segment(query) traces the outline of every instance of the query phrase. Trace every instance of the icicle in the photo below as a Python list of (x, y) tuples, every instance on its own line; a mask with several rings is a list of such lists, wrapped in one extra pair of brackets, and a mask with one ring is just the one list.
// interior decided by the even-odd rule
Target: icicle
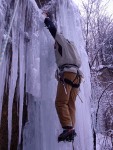
[[(12, 127), (12, 111), (14, 96), (16, 86), (17, 78), (18, 62), (18, 49), (15, 45), (17, 41), (14, 40), (16, 36), (15, 32), (13, 36), (13, 31), (12, 34), (12, 53), (13, 51), (12, 56), (11, 72), (11, 74), (9, 86), (9, 93), (8, 108), (8, 150), (10, 150), (11, 139)], [(13, 17), (12, 17), (11, 21), (7, 35), (3, 49), (2, 53), (1, 64), (2, 62), (6, 48), (10, 34), (11, 30), (13, 26), (13, 24), (17, 11), (19, 3), (19, 0), (18, 0), (15, 6)]]
[[(4, 65), (0, 66), (0, 126), (1, 124), (1, 120), (2, 106), (3, 100), (4, 90), (5, 84), (6, 70), (8, 64), (7, 60), (3, 60), (3, 64)], [(2, 56), (1, 54), (3, 42), (4, 30), (4, 23), (6, 11), (4, 9), (5, 6), (7, 6), (6, 2), (4, 2), (4, 8), (3, 6), (3, 2), (2, 4), (3, 0), (2, 2), (0, 0), (0, 61)]]
[(13, 45), (13, 52), (12, 59), (11, 72), (11, 76), (9, 86), (9, 93), (8, 108), (8, 150), (10, 150), (11, 139), (12, 127), (12, 110), (14, 95), (16, 86), (17, 76), (18, 62), (18, 48), (17, 50), (16, 46)]
[(6, 67), (8, 63), (5, 59), (3, 62), (4, 65), (0, 68), (0, 80), (1, 78), (0, 85), (0, 126), (1, 124), (1, 115), (2, 109), (3, 99), (4, 91), (5, 83), (6, 71)]
[(16, 7), (15, 5), (14, 13), (12, 17), (11, 21), (7, 35), (5, 41), (3, 48), (1, 52), (0, 61), (0, 67), (1, 67), (3, 59), (4, 59), (4, 55), (6, 50), (7, 45), (10, 35), (10, 34), (12, 27), (13, 23), (16, 13), (18, 7), (19, 1), (20, 0), (17, 0)]
[(20, 44), (19, 51), (20, 49), (19, 56), (20, 60), (19, 58), (20, 63), (19, 74), (19, 90), (20, 94), (19, 105), (19, 145), (21, 141), (22, 124), (22, 119), (23, 113), (23, 109), (24, 95), (24, 84), (25, 80), (24, 82), (25, 78), (24, 80), (25, 76), (25, 64), (24, 60), (25, 62), (24, 55), (24, 38), (21, 34), (20, 39)]
[(21, 3), (20, 8), (20, 13), (19, 11), (21, 23), (20, 25), (21, 25), (20, 29), (21, 29), (22, 34), (20, 34), (19, 39), (20, 40), (19, 47), (19, 97), (20, 95), (19, 102), (19, 138), (18, 145), (20, 145), (21, 141), (22, 132), (22, 128), (23, 114), (23, 109), (24, 99), (25, 79), (25, 59), (26, 61), (25, 56), (26, 56), (25, 53), (26, 53), (25, 49), (25, 45), (24, 40), (25, 36), (24, 32), (25, 26), (25, 18), (26, 20), (25, 14), (26, 10), (27, 2), (23, 2), (25, 3)]

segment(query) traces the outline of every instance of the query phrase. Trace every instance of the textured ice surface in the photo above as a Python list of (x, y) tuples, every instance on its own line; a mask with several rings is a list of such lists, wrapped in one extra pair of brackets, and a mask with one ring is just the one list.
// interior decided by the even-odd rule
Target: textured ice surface
[[(61, 131), (61, 128), (59, 124), (58, 117), (57, 117), (54, 105), (55, 96), (56, 92), (56, 82), (54, 78), (54, 72), (55, 68), (54, 59), (54, 51), (53, 46), (54, 42), (50, 34), (46, 28), (42, 28), (44, 29), (39, 29), (38, 38), (37, 42), (39, 43), (39, 47), (37, 47), (37, 51), (39, 49), (40, 56), (39, 58), (40, 66), (39, 64), (40, 70), (40, 79), (39, 83), (40, 89), (40, 97), (35, 99), (34, 97), (30, 98), (29, 102), (30, 104), (33, 108), (30, 108), (29, 110), (30, 115), (29, 116), (31, 120), (34, 119), (33, 121), (29, 121), (29, 122), (26, 126), (24, 132), (24, 139), (26, 139), (24, 144), (24, 148), (25, 150), (30, 149), (34, 146), (34, 149), (53, 150), (60, 150), (64, 149), (67, 150), (72, 149), (72, 148), (71, 144), (67, 143), (67, 144), (62, 143), (58, 144), (56, 140), (58, 135)], [(72, 41), (76, 44), (79, 53), (83, 62), (81, 69), (82, 70), (84, 74), (85, 82), (82, 83), (81, 87), (80, 96), (83, 101), (83, 104), (78, 97), (76, 103), (77, 108), (76, 113), (76, 126), (77, 136), (74, 144), (76, 149), (79, 150), (92, 150), (93, 148), (92, 132), (91, 127), (90, 110), (89, 112), (90, 102), (89, 104), (91, 91), (90, 82), (90, 73), (88, 63), (88, 58), (86, 52), (84, 48), (84, 42), (81, 29), (80, 19), (80, 15), (78, 10), (71, 1), (64, 0), (66, 1), (62, 2), (59, 0), (56, 7), (57, 9), (57, 25), (58, 31), (63, 33), (67, 39), (71, 40)], [(37, 141), (34, 141), (31, 134), (33, 134), (33, 132), (36, 138), (33, 138)], [(37, 101), (35, 105), (33, 101), (33, 100)], [(33, 107), (36, 110), (34, 111)], [(27, 142), (27, 141), (27, 140), (31, 142)], [(33, 126), (34, 124), (35, 128)]]
[(77, 137), (75, 143), (75, 149), (82, 150), (92, 150), (93, 148), (92, 139), (92, 135), (91, 124), (89, 106), (90, 108), (90, 102), (89, 104), (91, 91), (90, 82), (90, 73), (88, 63), (88, 58), (86, 52), (84, 48), (84, 42), (82, 33), (81, 29), (80, 16), (78, 9), (75, 7), (73, 2), (67, 0), (62, 3), (59, 0), (59, 8), (57, 12), (57, 23), (59, 32), (62, 32), (65, 36), (68, 39), (74, 42), (78, 49), (78, 51), (81, 57), (82, 63), (81, 71), (84, 73), (84, 78), (85, 82), (82, 82), (80, 90), (80, 97), (83, 101), (83, 103), (82, 104), (78, 96), (76, 103), (76, 126), (75, 128), (78, 136)]
[[(5, 83), (8, 82), (9, 95), (8, 114), (8, 129), (9, 145), (11, 140), (12, 114), (12, 105), (14, 97), (15, 92), (18, 93), (19, 111), (19, 144), (21, 139), (22, 122), (23, 104), (25, 93), (27, 93), (26, 97), (28, 104), (28, 121), (25, 126), (23, 132), (23, 150), (64, 150), (62, 149), (69, 150), (73, 149), (71, 143), (59, 143), (58, 145), (57, 138), (58, 134), (62, 131), (59, 123), (54, 104), (56, 92), (57, 82), (54, 77), (55, 69), (56, 69), (54, 53), (54, 40), (45, 26), (41, 17), (41, 11), (37, 6), (34, 0), (27, 1), (20, 1), (13, 24), (11, 33), (12, 53), (6, 53), (3, 60), (3, 64), (0, 68), (0, 75), (1, 79), (0, 86), (0, 115), (1, 117), (2, 104), (3, 100), (4, 88)], [(82, 104), (78, 96), (76, 103), (76, 128), (77, 135), (76, 139), (74, 143), (76, 150), (93, 150), (93, 145), (90, 114), (90, 96), (91, 92), (90, 81), (90, 73), (88, 63), (88, 57), (84, 48), (84, 42), (81, 29), (80, 19), (80, 15), (78, 9), (72, 1), (66, 0), (65, 1), (57, 0), (56, 9), (56, 22), (58, 31), (63, 33), (66, 38), (74, 42), (76, 46), (81, 57), (83, 63), (81, 69), (84, 74), (84, 78), (85, 82), (82, 82), (80, 90), (80, 96), (83, 101)], [(2, 49), (3, 41), (4, 34), (7, 34), (7, 30), (5, 30), (5, 25), (4, 21), (6, 16), (6, 11), (4, 8), (6, 4), (8, 7), (11, 1), (4, 1), (4, 7), (0, 6), (0, 13), (2, 14), (0, 20), (0, 50)], [(13, 58), (11, 64), (9, 58)], [(10, 77), (8, 71), (10, 67)]]

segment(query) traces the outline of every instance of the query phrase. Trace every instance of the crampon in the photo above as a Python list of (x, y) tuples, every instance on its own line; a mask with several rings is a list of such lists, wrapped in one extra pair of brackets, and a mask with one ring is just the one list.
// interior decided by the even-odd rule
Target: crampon
[(75, 135), (76, 137), (76, 133), (74, 129), (67, 129), (69, 130), (64, 130), (58, 137), (58, 142), (64, 141), (64, 142), (68, 141), (66, 142), (73, 142), (74, 140)]

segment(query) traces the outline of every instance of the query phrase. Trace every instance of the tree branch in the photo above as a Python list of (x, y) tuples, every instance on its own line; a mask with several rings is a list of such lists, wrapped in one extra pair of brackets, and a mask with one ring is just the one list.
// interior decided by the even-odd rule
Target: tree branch
[(98, 102), (96, 114), (96, 127), (97, 125), (97, 121), (99, 108), (101, 99), (103, 95), (110, 86), (113, 85), (113, 82), (111, 82), (104, 90), (100, 96)]

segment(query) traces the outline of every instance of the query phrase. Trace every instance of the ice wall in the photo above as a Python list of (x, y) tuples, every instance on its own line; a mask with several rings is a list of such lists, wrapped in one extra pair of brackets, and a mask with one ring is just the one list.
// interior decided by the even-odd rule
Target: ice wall
[[(57, 143), (57, 138), (58, 134), (62, 131), (59, 123), (54, 104), (55, 99), (57, 82), (54, 77), (55, 69), (56, 69), (54, 53), (54, 41), (46, 27), (45, 27), (41, 17), (41, 12), (37, 6), (34, 0), (24, 0), (19, 2), (19, 6), (17, 9), (12, 28), (11, 33), (10, 41), (9, 42), (12, 46), (12, 52), (8, 52), (9, 49), (7, 48), (2, 64), (0, 67), (0, 75), (1, 79), (0, 86), (0, 113), (2, 109), (3, 96), (5, 89), (4, 85), (8, 82), (9, 95), (8, 114), (9, 146), (10, 148), (11, 135), (11, 131), (12, 123), (11, 125), (12, 115), (12, 105), (15, 93), (17, 93), (17, 99), (19, 103), (19, 145), (21, 140), (21, 130), (22, 132), (23, 140), (23, 150), (63, 150), (61, 149), (69, 150), (73, 149), (71, 143)], [(90, 75), (88, 63), (88, 58), (86, 52), (84, 48), (84, 43), (81, 29), (80, 20), (80, 15), (78, 9), (72, 1), (66, 0), (62, 2), (61, 0), (57, 0), (56, 7), (56, 22), (59, 32), (61, 32), (65, 35), (67, 39), (71, 40), (75, 43), (77, 47), (83, 62), (81, 69), (84, 74), (84, 78), (85, 82), (82, 82), (81, 88), (80, 92), (80, 98), (78, 96), (76, 103), (76, 128), (77, 135), (76, 139), (74, 143), (76, 150), (92, 150), (93, 146), (91, 124), (89, 106), (90, 108), (90, 93), (91, 95), (90, 86)], [(0, 48), (2, 49), (4, 33), (7, 35), (7, 30), (5, 30), (5, 25), (11, 22), (11, 19), (5, 22), (5, 17), (8, 18), (7, 13), (9, 6), (12, 6), (12, 9), (9, 14), (12, 16), (14, 12), (14, 9), (16, 5), (13, 1), (13, 6), (12, 5), (12, 1), (5, 0), (1, 2), (0, 9), (1, 16), (0, 21), (0, 34)], [(28, 121), (25, 125), (22, 131), (22, 123), (23, 103), (26, 97), (28, 108)], [(83, 104), (80, 99), (81, 98), (83, 102)], [(21, 150), (21, 147), (17, 148)], [(7, 29), (10, 27), (8, 25)], [(27, 95), (25, 98), (25, 94)], [(9, 73), (10, 68), (10, 75)]]
[[(40, 55), (39, 57), (40, 61), (40, 80), (39, 84), (40, 88), (40, 95), (38, 99), (36, 101), (35, 107), (36, 111), (33, 110), (35, 109), (30, 109), (29, 108), (31, 116), (30, 114), (29, 116), (32, 121), (34, 115), (34, 121), (28, 122), (30, 123), (26, 125), (24, 132), (25, 139), (29, 137), (28, 141), (34, 141), (29, 144), (26, 139), (27, 144), (24, 145), (24, 149), (27, 150), (31, 145), (31, 148), (37, 149), (52, 150), (52, 149), (57, 150), (63, 149), (67, 150), (72, 149), (72, 145), (70, 144), (66, 144), (62, 143), (58, 144), (56, 140), (58, 135), (59, 134), (61, 130), (56, 113), (54, 105), (55, 96), (56, 92), (56, 82), (54, 78), (54, 73), (55, 67), (54, 60), (54, 51), (53, 46), (54, 42), (50, 34), (46, 28), (42, 28), (44, 29), (39, 29), (38, 34), (39, 38), (38, 36)], [(93, 148), (93, 143), (91, 126), (90, 111), (89, 112), (90, 102), (89, 104), (91, 91), (90, 82), (90, 73), (88, 63), (88, 58), (86, 52), (84, 48), (84, 42), (82, 33), (81, 28), (80, 20), (80, 16), (79, 12), (77, 8), (72, 1), (70, 1), (66, 0), (62, 2), (61, 0), (57, 1), (56, 10), (57, 25), (58, 31), (63, 33), (66, 37), (68, 39), (72, 41), (76, 44), (81, 57), (83, 62), (81, 69), (82, 70), (84, 74), (84, 78), (85, 82), (82, 82), (81, 89), (80, 93), (80, 98), (78, 98), (77, 97), (76, 106), (77, 107), (76, 114), (76, 126), (77, 136), (75, 142), (75, 149), (80, 150), (92, 150)], [(30, 140), (30, 132), (28, 136), (28, 131), (29, 133), (31, 129), (35, 134), (36, 139), (35, 137), (36, 142), (33, 140), (32, 135)], [(34, 105), (33, 98), (29, 98), (33, 100), (29, 100), (30, 106), (34, 107)], [(82, 104), (80, 99), (81, 98), (84, 102)], [(35, 114), (39, 114), (37, 115), (35, 117)], [(35, 124), (35, 128), (33, 127)], [(32, 123), (35, 122), (34, 124)]]
[[(24, 32), (25, 24), (25, 14), (27, 1), (20, 2), (19, 0), (17, 1), (12, 1), (2, 0), (0, 6), (1, 19), (0, 22), (0, 33), (1, 31), (0, 38), (0, 44), (1, 42), (0, 49), (0, 75), (1, 79), (0, 86), (0, 117), (1, 119), (2, 106), (3, 102), (3, 97), (5, 94), (8, 95), (8, 145), (8, 149), (10, 149), (11, 140), (12, 126), (12, 113), (13, 103), (15, 95), (15, 93), (18, 93), (17, 98), (17, 100), (19, 104), (19, 112), (18, 110), (19, 116), (19, 143), (20, 145), (21, 138), (22, 122), (23, 108), (25, 81), (25, 48), (24, 50), (25, 42), (24, 40), (25, 36), (25, 30)], [(4, 99), (5, 102), (7, 99)]]
[[(75, 128), (77, 132), (77, 136), (78, 135), (75, 142), (75, 149), (82, 150), (92, 150), (93, 148), (92, 132), (91, 127), (90, 110), (89, 112), (90, 104), (91, 89), (90, 82), (90, 72), (88, 62), (88, 57), (84, 48), (85, 47), (82, 33), (81, 26), (80, 14), (75, 4), (71, 1), (66, 0), (61, 3), (61, 1), (59, 0), (58, 6), (57, 17), (57, 23), (59, 32), (62, 32), (65, 36), (68, 39), (74, 42), (77, 47), (82, 60), (82, 64), (81, 71), (83, 72), (84, 76), (84, 83), (83, 81), (80, 88), (80, 92), (79, 96), (81, 96), (77, 98), (76, 105), (76, 126)], [(83, 103), (81, 103), (80, 98), (82, 99)]]

